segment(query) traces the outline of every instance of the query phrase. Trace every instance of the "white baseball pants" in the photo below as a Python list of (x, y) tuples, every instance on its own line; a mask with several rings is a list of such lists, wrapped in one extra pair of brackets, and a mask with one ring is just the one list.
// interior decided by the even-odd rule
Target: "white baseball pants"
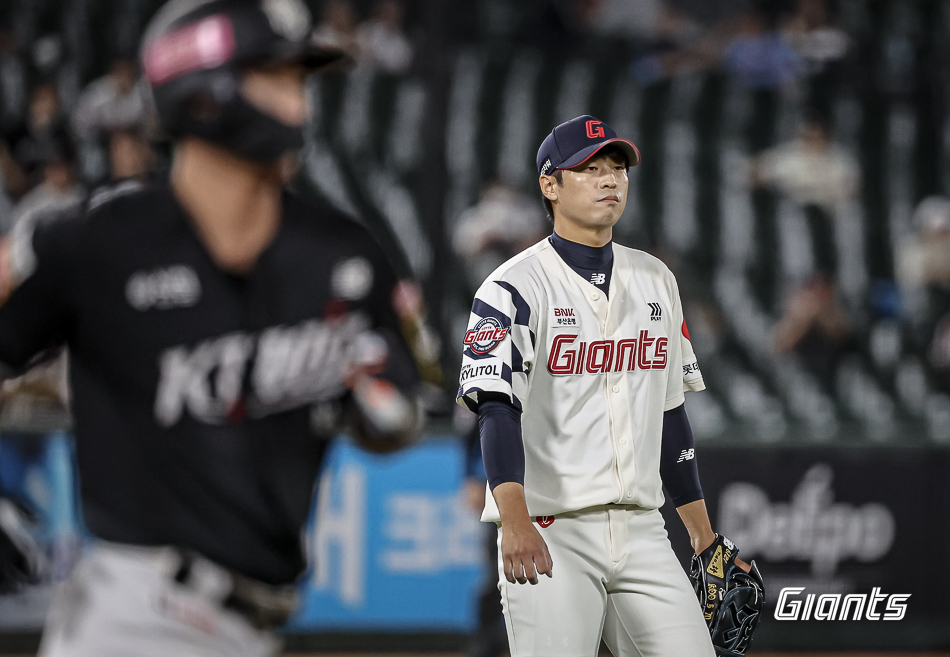
[(242, 616), (221, 606), (220, 599), (227, 586), (226, 575), (211, 562), (199, 560), (195, 563), (198, 584), (181, 585), (173, 580), (178, 561), (171, 549), (130, 546), (98, 542), (80, 561), (73, 573), (56, 594), (49, 612), (38, 657), (247, 657), (271, 657), (279, 652), (280, 642), (269, 633), (256, 630)]
[(551, 525), (539, 528), (553, 559), (553, 579), (542, 575), (537, 585), (510, 583), (505, 579), (500, 553), (501, 532), (499, 528), (499, 584), (512, 657), (596, 657), (602, 637), (615, 657), (716, 657), (697, 599), (687, 576), (672, 550), (660, 511), (630, 506), (605, 505), (557, 516)]

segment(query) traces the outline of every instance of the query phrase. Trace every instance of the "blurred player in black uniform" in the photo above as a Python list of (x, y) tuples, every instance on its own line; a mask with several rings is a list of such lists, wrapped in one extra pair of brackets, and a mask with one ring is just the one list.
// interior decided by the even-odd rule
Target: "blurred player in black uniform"
[(300, 0), (174, 0), (159, 12), (146, 33), (141, 56), (163, 129), (177, 142), (169, 181), (153, 185), (126, 184), (95, 194), (81, 215), (11, 235), (0, 250), (4, 304), (0, 309), (0, 360), (10, 376), (28, 367), (55, 345), (68, 346), (84, 522), (97, 540), (53, 602), (39, 654), (47, 656), (273, 655), (279, 647), (269, 630), (283, 623), (295, 607), (294, 582), (305, 566), (301, 537), (324, 452), (345, 418), (360, 443), (383, 452), (410, 443), (418, 432), (420, 414), (414, 395), (418, 378), (393, 300), (400, 287), (387, 259), (364, 228), (327, 207), (309, 206), (283, 188), (287, 156), (300, 148), (307, 111), (303, 85), (307, 72), (335, 63), (343, 55), (311, 44), (309, 15)]

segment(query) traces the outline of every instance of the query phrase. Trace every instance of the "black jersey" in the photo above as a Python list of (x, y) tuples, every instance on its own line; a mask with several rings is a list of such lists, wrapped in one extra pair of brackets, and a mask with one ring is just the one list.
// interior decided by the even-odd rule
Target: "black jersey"
[(327, 420), (348, 396), (341, 375), (355, 338), (368, 335), (388, 342), (390, 356), (384, 376), (408, 391), (416, 382), (416, 371), (400, 336), (392, 301), (396, 275), (366, 229), (329, 208), (309, 206), (285, 192), (280, 230), (246, 276), (231, 275), (216, 266), (166, 183), (101, 200), (94, 198), (79, 218), (64, 219), (12, 238), (6, 269), (21, 280), (0, 310), (0, 362), (19, 370), (49, 347), (62, 343), (69, 347), (71, 389), (82, 503), (86, 525), (93, 534), (108, 541), (147, 545), (179, 545), (244, 574), (272, 584), (291, 582), (304, 568), (301, 534), (331, 429)]

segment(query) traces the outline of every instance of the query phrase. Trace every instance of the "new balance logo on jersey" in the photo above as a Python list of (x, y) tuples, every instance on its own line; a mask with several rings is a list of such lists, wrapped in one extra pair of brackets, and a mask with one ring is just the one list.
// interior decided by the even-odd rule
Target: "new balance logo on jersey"
[(682, 461), (690, 460), (694, 459), (694, 448), (690, 448), (682, 451), (676, 463), (684, 462)]
[(603, 285), (606, 281), (606, 273), (593, 273), (590, 282), (594, 285)]
[(662, 318), (662, 310), (659, 304), (655, 302), (646, 304), (650, 307), (651, 312), (650, 317), (651, 321), (660, 321)]
[(593, 341), (589, 343), (581, 341), (575, 345), (578, 335), (561, 334), (554, 336), (547, 364), (549, 373), (556, 375), (573, 375), (587, 373), (597, 374), (611, 372), (657, 369), (661, 370), (667, 368), (668, 358), (667, 349), (668, 337), (650, 337), (648, 331), (640, 330), (638, 339), (606, 340)]

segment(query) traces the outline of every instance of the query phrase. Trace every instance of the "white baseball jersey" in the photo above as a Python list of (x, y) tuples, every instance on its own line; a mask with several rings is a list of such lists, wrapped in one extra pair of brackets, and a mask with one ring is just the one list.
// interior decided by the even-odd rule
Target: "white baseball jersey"
[[(664, 502), (659, 467), (663, 413), (684, 403), (684, 391), (699, 391), (706, 388), (689, 340), (675, 277), (661, 261), (641, 251), (614, 244), (609, 296), (573, 271), (557, 253), (547, 238), (498, 267), (477, 290), (465, 338), (458, 399), (476, 401), (480, 391), (503, 393), (522, 411), (526, 501), (530, 516), (551, 516), (603, 504), (632, 504), (649, 509), (659, 508)], [(500, 521), (492, 494), (487, 495), (483, 521)]]

